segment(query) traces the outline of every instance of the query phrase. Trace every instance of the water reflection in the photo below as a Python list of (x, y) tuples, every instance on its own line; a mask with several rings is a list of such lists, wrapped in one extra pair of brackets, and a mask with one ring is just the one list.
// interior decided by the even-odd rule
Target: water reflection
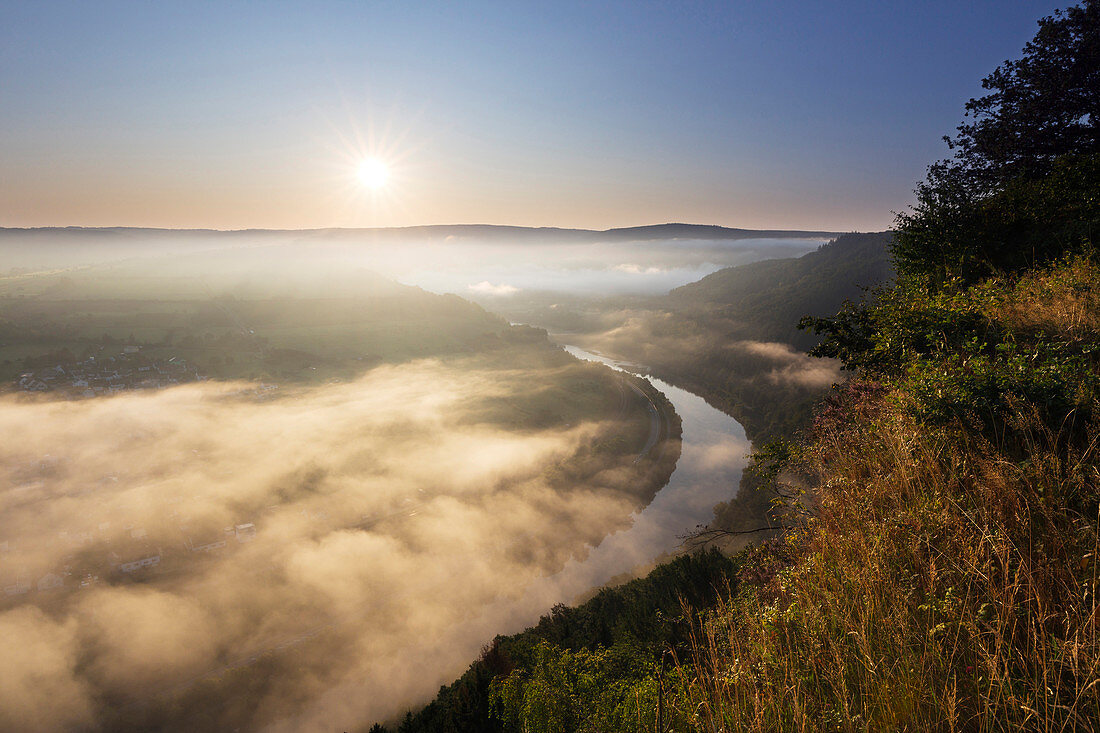
[[(730, 417), (707, 404), (702, 398), (650, 376), (649, 381), (670, 400), (682, 421), (682, 453), (670, 480), (647, 506), (633, 514), (631, 527), (609, 535), (583, 559), (570, 561), (558, 574), (537, 581), (527, 594), (547, 607), (602, 585), (616, 576), (645, 567), (659, 556), (678, 547), (682, 533), (711, 520), (714, 505), (735, 495), (750, 447), (742, 426)], [(579, 359), (599, 362), (619, 371), (630, 372), (631, 366), (566, 344), (565, 350)]]

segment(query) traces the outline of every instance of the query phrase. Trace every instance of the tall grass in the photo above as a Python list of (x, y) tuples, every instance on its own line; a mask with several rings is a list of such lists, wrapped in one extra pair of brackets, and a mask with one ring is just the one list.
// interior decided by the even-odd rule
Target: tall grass
[(821, 478), (817, 519), (781, 541), (784, 546), (757, 551), (762, 562), (777, 551), (797, 558), (779, 571), (745, 581), (739, 593), (708, 613), (693, 634), (690, 659), (680, 660), (681, 678), (689, 680), (677, 698), (680, 708), (691, 709), (697, 730), (804, 730), (1085, 731), (1100, 727), (1100, 616), (1096, 604), (1098, 542), (1096, 436), (1092, 429), (1083, 442), (1044, 425), (1032, 411), (1018, 409), (997, 445), (963, 425), (931, 430), (884, 401), (877, 415), (822, 427), (807, 458)]

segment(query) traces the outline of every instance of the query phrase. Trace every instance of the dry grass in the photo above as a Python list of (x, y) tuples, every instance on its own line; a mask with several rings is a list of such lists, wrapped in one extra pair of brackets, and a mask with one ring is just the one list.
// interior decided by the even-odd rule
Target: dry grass
[[(1090, 731), (1100, 729), (1100, 568), (1100, 437), (1094, 392), (1051, 426), (1052, 412), (1007, 394), (1005, 414), (967, 417), (936, 427), (920, 423), (906, 406), (913, 398), (903, 380), (895, 390), (857, 381), (820, 411), (799, 468), (816, 476), (815, 519), (750, 555), (738, 594), (697, 620), (690, 658), (679, 660), (673, 719), (684, 730), (719, 731)], [(1013, 284), (991, 282), (973, 291), (991, 323), (999, 323), (1027, 367), (1030, 343), (1056, 344), (1054, 353), (1081, 354), (1091, 363), (1100, 332), (1100, 267), (1079, 259), (1028, 274)]]
[[(760, 560), (778, 553), (796, 559), (778, 572), (746, 579), (742, 593), (716, 610), (697, 629), (692, 660), (681, 660), (680, 677), (686, 681), (675, 700), (696, 730), (983, 731), (1015, 730), (1084, 731), (1100, 727), (1100, 615), (1096, 604), (1098, 540), (1096, 440), (1069, 441), (1022, 411), (1009, 428), (1013, 444), (992, 445), (963, 429), (933, 432), (893, 410), (883, 409), (875, 420), (833, 425), (820, 433), (810, 460), (822, 478), (818, 519), (760, 555)], [(1028, 455), (1016, 462), (1008, 455)]]
[(1002, 319), (1012, 328), (1020, 330), (1033, 330), (1073, 340), (1100, 334), (1100, 269), (1088, 259), (1078, 258), (1050, 269), (1030, 273), (1024, 276), (993, 315)]

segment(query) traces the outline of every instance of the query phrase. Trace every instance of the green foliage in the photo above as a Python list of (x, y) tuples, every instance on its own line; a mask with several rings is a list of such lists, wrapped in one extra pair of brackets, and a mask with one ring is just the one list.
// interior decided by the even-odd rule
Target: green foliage
[[(590, 695), (603, 695), (602, 688), (611, 686), (614, 678), (627, 675), (626, 687), (643, 684), (666, 650), (684, 645), (691, 627), (680, 618), (684, 605), (698, 609), (710, 606), (734, 584), (739, 562), (714, 550), (682, 556), (653, 570), (648, 576), (601, 592), (578, 607), (555, 606), (537, 625), (511, 637), (499, 636), (483, 650), (482, 656), (455, 683), (441, 689), (435, 700), (412, 716), (399, 728), (404, 733), (451, 731), (498, 731), (523, 729), (506, 727), (505, 721), (526, 703), (527, 680), (536, 678), (536, 686), (531, 692), (531, 710), (558, 724), (578, 724), (579, 718), (556, 718), (547, 701), (580, 691)], [(608, 690), (600, 705), (606, 713), (627, 716), (630, 701), (623, 696), (624, 685)], [(494, 679), (499, 714), (494, 714), (489, 702)], [(517, 669), (522, 671), (506, 685), (502, 682)], [(593, 679), (603, 680), (597, 687), (590, 684)]]
[(998, 190), (1004, 181), (1022, 178), (1028, 179), (1045, 176), (1054, 162), (1066, 155), (1100, 153), (1100, 43), (1100, 2), (1087, 0), (1040, 20), (1038, 33), (1025, 45), (1021, 58), (1007, 61), (983, 80), (982, 87), (991, 92), (966, 104), (967, 121), (957, 128), (958, 134), (950, 143), (955, 152), (954, 163), (965, 170), (975, 189)]
[(966, 170), (941, 163), (931, 167), (926, 181), (917, 186), (917, 201), (912, 212), (898, 214), (895, 238), (891, 248), (900, 277), (935, 287), (956, 278), (970, 284), (986, 277), (1014, 273), (1050, 263), (1069, 254), (1088, 253), (1094, 250), (1100, 223), (1100, 155), (1065, 155), (1051, 162), (1042, 177), (1018, 177), (999, 182), (997, 191), (975, 194)]
[(893, 253), (901, 278), (917, 278), (933, 286), (957, 277), (968, 283), (993, 275), (1010, 273), (1056, 260), (1068, 253), (1092, 251), (1100, 217), (1100, 2), (1089, 0), (1040, 21), (1038, 34), (1024, 47), (1022, 58), (1005, 62), (981, 82), (991, 93), (966, 103), (967, 121), (958, 127), (955, 139), (946, 138), (955, 155), (930, 167), (926, 180), (916, 188), (917, 202), (912, 211), (898, 215)]
[[(1100, 274), (1086, 259), (1044, 270), (1015, 282), (993, 279), (968, 287), (960, 280), (949, 281), (935, 289), (909, 280), (870, 301), (849, 308), (827, 322), (814, 324), (829, 334), (827, 339), (812, 353), (844, 359), (846, 366), (898, 387), (917, 416), (940, 421), (972, 415), (984, 420), (996, 419), (1024, 403), (1033, 405), (1050, 424), (1057, 424), (1074, 410), (1087, 410), (1098, 393), (1097, 358), (1100, 353), (1100, 334), (1088, 329), (1069, 340), (1060, 328), (1035, 329), (1035, 322), (1020, 321), (1017, 304), (1026, 298), (1035, 314), (1045, 313), (1055, 327), (1059, 310), (1073, 297), (1095, 297), (1100, 291)], [(1030, 292), (1040, 285), (1044, 294)]]
[(858, 303), (845, 301), (836, 315), (827, 317), (803, 316), (799, 322), (799, 328), (811, 331), (817, 336), (825, 336), (808, 352), (814, 356), (837, 359), (842, 362), (843, 368), (852, 370), (876, 365), (874, 353), (875, 349), (876, 324), (870, 309), (865, 300)]
[(517, 669), (508, 676), (494, 681), (490, 689), (492, 704), (508, 730), (530, 730), (554, 733), (593, 732), (615, 730), (642, 730), (658, 707), (658, 683), (657, 665), (649, 654), (627, 644), (617, 644), (609, 648), (569, 650), (540, 641), (530, 668)]
[[(974, 121), (959, 128), (954, 159), (932, 165), (911, 213), (899, 215), (893, 250), (899, 282), (846, 306), (832, 319), (805, 319), (803, 325), (826, 337), (813, 353), (840, 359), (880, 390), (841, 400), (819, 416), (810, 448), (819, 455), (818, 515), (805, 550), (785, 560), (777, 597), (764, 616), (783, 620), (754, 625), (737, 607), (729, 610), (729, 626), (741, 632), (709, 650), (710, 660), (759, 659), (760, 677), (740, 679), (717, 695), (715, 723), (732, 727), (751, 719), (764, 728), (818, 726), (850, 730), (902, 728), (1092, 730), (1100, 720), (1100, 701), (1094, 692), (1100, 655), (1093, 563), (1100, 541), (1088, 518), (1097, 512), (1096, 409), (1100, 401), (1100, 269), (1096, 264), (1096, 234), (1100, 229), (1100, 150), (1096, 112), (1100, 89), (1100, 4), (1090, 1), (1044, 20), (1021, 60), (1004, 64), (983, 83), (992, 93), (966, 105)], [(770, 684), (793, 679), (794, 702), (767, 695)]]

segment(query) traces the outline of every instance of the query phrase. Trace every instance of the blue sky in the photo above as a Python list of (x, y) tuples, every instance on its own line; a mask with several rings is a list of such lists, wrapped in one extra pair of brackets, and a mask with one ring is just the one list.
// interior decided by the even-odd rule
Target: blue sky
[[(276, 2), (107, 3), (9, 2), (0, 3), (0, 226), (123, 225), (230, 228), (401, 225), (460, 222), (597, 227), (680, 221), (758, 228), (882, 229), (909, 200), (928, 163), (946, 153), (941, 137), (959, 124), (965, 100), (980, 93), (980, 79), (1006, 58), (1016, 58), (1041, 18), (1063, 2), (817, 2), (781, 1), (712, 3)], [(365, 190), (354, 173), (365, 156), (386, 162), (391, 178), (381, 190)]]

